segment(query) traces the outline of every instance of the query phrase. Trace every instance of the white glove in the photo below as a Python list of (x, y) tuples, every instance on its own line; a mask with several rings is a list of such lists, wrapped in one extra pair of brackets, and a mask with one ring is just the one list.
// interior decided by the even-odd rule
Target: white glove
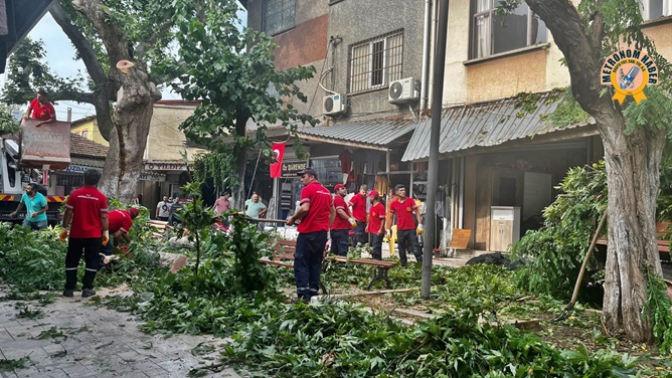
[(355, 219), (354, 218), (350, 218), (349, 221), (350, 225), (351, 223), (352, 228), (356, 228), (357, 227), (357, 223)]

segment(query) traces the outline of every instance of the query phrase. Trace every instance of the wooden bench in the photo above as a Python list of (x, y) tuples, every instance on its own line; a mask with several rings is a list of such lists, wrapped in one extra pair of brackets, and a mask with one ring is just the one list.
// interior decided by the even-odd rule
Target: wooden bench
[(370, 259), (348, 259), (347, 257), (339, 256), (328, 256), (326, 260), (339, 262), (342, 263), (346, 263), (375, 266), (377, 269), (374, 270), (373, 278), (367, 287), (367, 290), (370, 290), (374, 283), (379, 280), (384, 280), (388, 289), (392, 288), (389, 280), (388, 273), (390, 269), (398, 265), (399, 262)]

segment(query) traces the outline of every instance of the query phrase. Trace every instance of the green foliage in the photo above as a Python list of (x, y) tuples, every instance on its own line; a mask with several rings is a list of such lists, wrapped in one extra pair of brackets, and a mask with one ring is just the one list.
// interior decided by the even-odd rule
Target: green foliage
[(568, 88), (563, 90), (562, 100), (556, 109), (550, 115), (548, 119), (553, 125), (554, 127), (559, 129), (588, 122), (590, 118), (590, 115), (584, 111), (574, 97), (570, 88)]
[(15, 372), (19, 370), (25, 369), (30, 366), (35, 365), (28, 355), (19, 359), (11, 360), (13, 359), (0, 359), (0, 372)]
[[(519, 271), (518, 277), (522, 285), (532, 292), (548, 294), (558, 298), (569, 299), (581, 265), (587, 251), (596, 222), (604, 215), (607, 205), (607, 193), (606, 172), (603, 161), (590, 167), (579, 167), (570, 169), (566, 177), (557, 188), (560, 192), (555, 201), (544, 210), (545, 225), (543, 229), (538, 231), (530, 231), (513, 246), (514, 258), (534, 259), (531, 263)], [(596, 259), (592, 257), (588, 270), (596, 268)]]
[(181, 188), (181, 192), (186, 195), (191, 197), (192, 201), (188, 203), (179, 211), (178, 216), (182, 223), (183, 227), (189, 230), (189, 240), (195, 240), (195, 244), (197, 253), (197, 260), (195, 268), (197, 275), (200, 264), (201, 254), (201, 235), (213, 224), (219, 220), (218, 216), (216, 218), (213, 210), (205, 206), (203, 202), (201, 189), (202, 183), (195, 181), (185, 185)]
[(646, 268), (644, 272), (647, 280), (647, 299), (642, 310), (642, 317), (648, 317), (652, 323), (653, 335), (663, 354), (672, 354), (672, 313), (670, 310), (672, 304), (667, 294), (667, 288), (666, 284), (662, 278)]
[(4, 105), (0, 103), (0, 133), (5, 133), (17, 135), (20, 130), (20, 122), (16, 120), (12, 114), (12, 111), (17, 110), (19, 108)]
[(672, 101), (662, 88), (649, 86), (644, 91), (648, 99), (638, 104), (629, 99), (628, 104), (623, 113), (626, 118), (627, 129), (624, 131), (628, 133), (639, 127), (648, 127), (654, 130), (667, 130), (668, 136), (672, 136)]
[[(216, 186), (237, 188), (240, 182), (238, 171), (246, 149), (254, 147), (260, 148), (266, 157), (271, 156), (270, 144), (265, 134), (267, 124), (277, 124), (285, 126), (295, 135), (297, 125), (308, 123), (314, 126), (318, 122), (310, 116), (299, 112), (292, 104), (293, 99), (306, 103), (306, 97), (294, 83), (312, 78), (315, 72), (315, 67), (298, 67), (280, 71), (276, 70), (272, 50), (277, 47), (269, 36), (247, 28), (241, 31), (235, 15), (237, 8), (235, 2), (230, 1), (218, 6), (205, 7), (196, 21), (192, 17), (190, 1), (180, 0), (175, 2), (177, 11), (172, 20), (178, 29), (177, 42), (182, 62), (165, 70), (177, 73), (180, 83), (173, 83), (173, 90), (187, 100), (200, 100), (201, 104), (190, 118), (180, 126), (190, 140), (207, 147), (218, 156), (201, 157), (197, 169), (197, 177), (206, 177), (207, 173), (212, 173)], [(258, 127), (254, 138), (248, 138), (245, 132), (248, 120), (254, 121)], [(269, 94), (271, 88), (278, 92), (279, 96)]]
[(0, 263), (0, 282), (11, 285), (21, 291), (50, 290), (57, 290), (62, 288), (64, 277), (63, 273), (64, 259), (66, 252), (66, 244), (60, 242), (58, 236), (60, 229), (49, 228), (40, 232), (32, 232), (29, 228), (19, 227), (13, 227), (11, 223), (1, 222), (0, 227)]
[(241, 293), (250, 293), (266, 289), (268, 284), (273, 280), (273, 276), (265, 265), (260, 264), (259, 258), (271, 256), (273, 252), (269, 242), (269, 236), (259, 231), (257, 225), (249, 223), (245, 218), (244, 213), (237, 213), (232, 218), (231, 225), (234, 230), (230, 238), (224, 246), (225, 250), (234, 255), (234, 261), (232, 273), (236, 279), (234, 290)]

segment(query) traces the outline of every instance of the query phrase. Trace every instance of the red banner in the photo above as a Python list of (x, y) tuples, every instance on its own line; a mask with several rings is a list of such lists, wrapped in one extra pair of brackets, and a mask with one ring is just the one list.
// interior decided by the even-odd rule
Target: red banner
[(270, 178), (280, 178), (282, 175), (282, 164), (284, 156), (285, 146), (285, 142), (278, 143), (274, 142), (271, 147), (272, 152), (275, 156), (276, 162), (270, 164)]

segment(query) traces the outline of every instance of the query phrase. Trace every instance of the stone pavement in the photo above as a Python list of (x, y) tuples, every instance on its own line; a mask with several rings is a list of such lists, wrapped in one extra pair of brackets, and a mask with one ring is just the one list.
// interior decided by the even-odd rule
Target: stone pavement
[[(142, 333), (138, 328), (139, 322), (132, 320), (129, 314), (83, 305), (88, 300), (79, 298), (80, 293), (76, 293), (74, 298), (59, 297), (55, 303), (40, 308), (35, 302), (8, 301), (0, 302), (0, 359), (16, 360), (28, 355), (35, 365), (15, 372), (0, 372), (2, 378), (34, 377), (47, 378), (96, 378), (119, 377), (137, 378), (160, 377), (185, 377), (192, 368), (217, 363), (218, 352), (214, 352), (196, 357), (192, 355), (192, 350), (201, 343), (216, 346), (224, 344), (227, 340), (206, 336), (175, 335), (166, 339), (162, 336), (152, 336)], [(19, 302), (28, 304), (31, 310), (42, 309), (45, 318), (34, 320), (17, 318), (19, 310), (14, 307)], [(205, 377), (240, 377), (231, 368), (218, 373), (210, 373)], [(38, 339), (40, 335), (54, 334), (54, 330), (60, 332), (65, 336)]]

